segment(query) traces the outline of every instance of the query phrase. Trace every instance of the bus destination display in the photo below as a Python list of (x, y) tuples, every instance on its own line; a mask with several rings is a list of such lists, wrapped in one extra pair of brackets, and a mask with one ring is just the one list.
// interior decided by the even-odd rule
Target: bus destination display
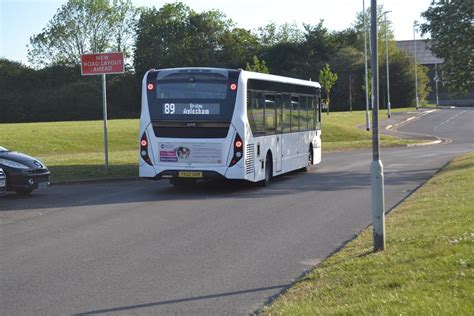
[(164, 103), (162, 107), (162, 113), (166, 115), (195, 115), (199, 116), (202, 115), (220, 115), (220, 103)]

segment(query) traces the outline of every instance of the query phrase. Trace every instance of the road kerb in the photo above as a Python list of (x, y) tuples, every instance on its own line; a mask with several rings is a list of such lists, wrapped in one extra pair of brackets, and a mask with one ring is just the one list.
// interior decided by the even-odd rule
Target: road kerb
[(413, 144), (407, 144), (407, 147), (412, 147), (425, 146), (439, 144), (443, 142), (443, 140), (439, 139), (429, 142)]
[(121, 182), (132, 181), (141, 180), (141, 178), (137, 177), (128, 177), (124, 178), (109, 178), (89, 179), (80, 180), (66, 181), (52, 182), (51, 185), (65, 185), (84, 184), (105, 183), (116, 182)]
[(426, 142), (422, 143), (409, 144), (405, 145), (408, 147), (412, 147), (425, 146), (438, 144), (443, 143), (448, 143), (452, 140), (448, 139), (444, 139), (434, 135), (403, 132), (396, 130), (400, 127), (420, 118), (421, 117), (436, 111), (438, 110), (428, 110), (430, 111), (425, 111), (415, 116), (411, 116), (404, 120), (398, 123), (387, 125), (384, 130), (396, 131), (399, 133), (428, 136), (436, 138), (436, 140)]

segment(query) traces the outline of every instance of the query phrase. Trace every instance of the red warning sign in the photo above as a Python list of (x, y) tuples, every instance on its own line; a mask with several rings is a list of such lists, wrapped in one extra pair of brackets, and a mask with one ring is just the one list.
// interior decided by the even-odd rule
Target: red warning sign
[(81, 55), (81, 75), (90, 75), (111, 74), (124, 73), (124, 57), (122, 52), (117, 52), (115, 53), (105, 53), (87, 54)]

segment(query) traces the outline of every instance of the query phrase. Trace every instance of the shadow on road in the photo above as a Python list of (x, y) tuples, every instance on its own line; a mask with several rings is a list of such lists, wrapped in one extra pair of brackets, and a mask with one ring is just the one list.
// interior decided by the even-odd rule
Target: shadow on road
[(281, 285), (244, 290), (238, 291), (230, 292), (214, 294), (199, 296), (184, 298), (174, 299), (156, 302), (134, 305), (117, 307), (99, 310), (90, 311), (78, 313), (72, 315), (94, 315), (101, 314), (134, 310), (138, 309), (156, 307), (166, 305), (174, 304), (197, 301), (219, 298), (233, 296), (248, 294), (258, 292), (273, 290), (277, 289), (284, 290), (288, 289), (292, 284), (283, 284)]
[[(161, 201), (190, 200), (228, 199), (251, 199), (311, 192), (340, 191), (356, 189), (363, 187), (370, 188), (370, 174), (346, 171), (326, 172), (316, 169), (310, 173), (294, 172), (274, 178), (272, 183), (267, 187), (259, 187), (251, 183), (243, 181), (203, 181), (190, 188), (179, 189), (172, 187), (165, 181), (145, 181), (141, 180), (125, 182), (65, 185), (54, 186), (44, 191), (36, 191), (30, 196), (20, 196), (13, 194), (8, 194), (0, 199), (0, 211), (31, 210), (36, 210), (48, 208), (61, 208), (78, 206), (99, 205)], [(424, 169), (392, 173), (390, 172), (385, 173), (385, 185), (398, 185), (411, 182), (429, 179), (436, 169)]]

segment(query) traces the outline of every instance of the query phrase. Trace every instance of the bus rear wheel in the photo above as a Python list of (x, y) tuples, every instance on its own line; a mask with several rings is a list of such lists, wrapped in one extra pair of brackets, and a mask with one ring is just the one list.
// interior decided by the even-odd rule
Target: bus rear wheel
[(272, 169), (273, 171), (272, 164), (272, 158), (270, 154), (268, 154), (265, 161), (265, 176), (264, 180), (260, 181), (259, 184), (260, 186), (264, 187), (269, 185), (271, 181), (272, 177)]

